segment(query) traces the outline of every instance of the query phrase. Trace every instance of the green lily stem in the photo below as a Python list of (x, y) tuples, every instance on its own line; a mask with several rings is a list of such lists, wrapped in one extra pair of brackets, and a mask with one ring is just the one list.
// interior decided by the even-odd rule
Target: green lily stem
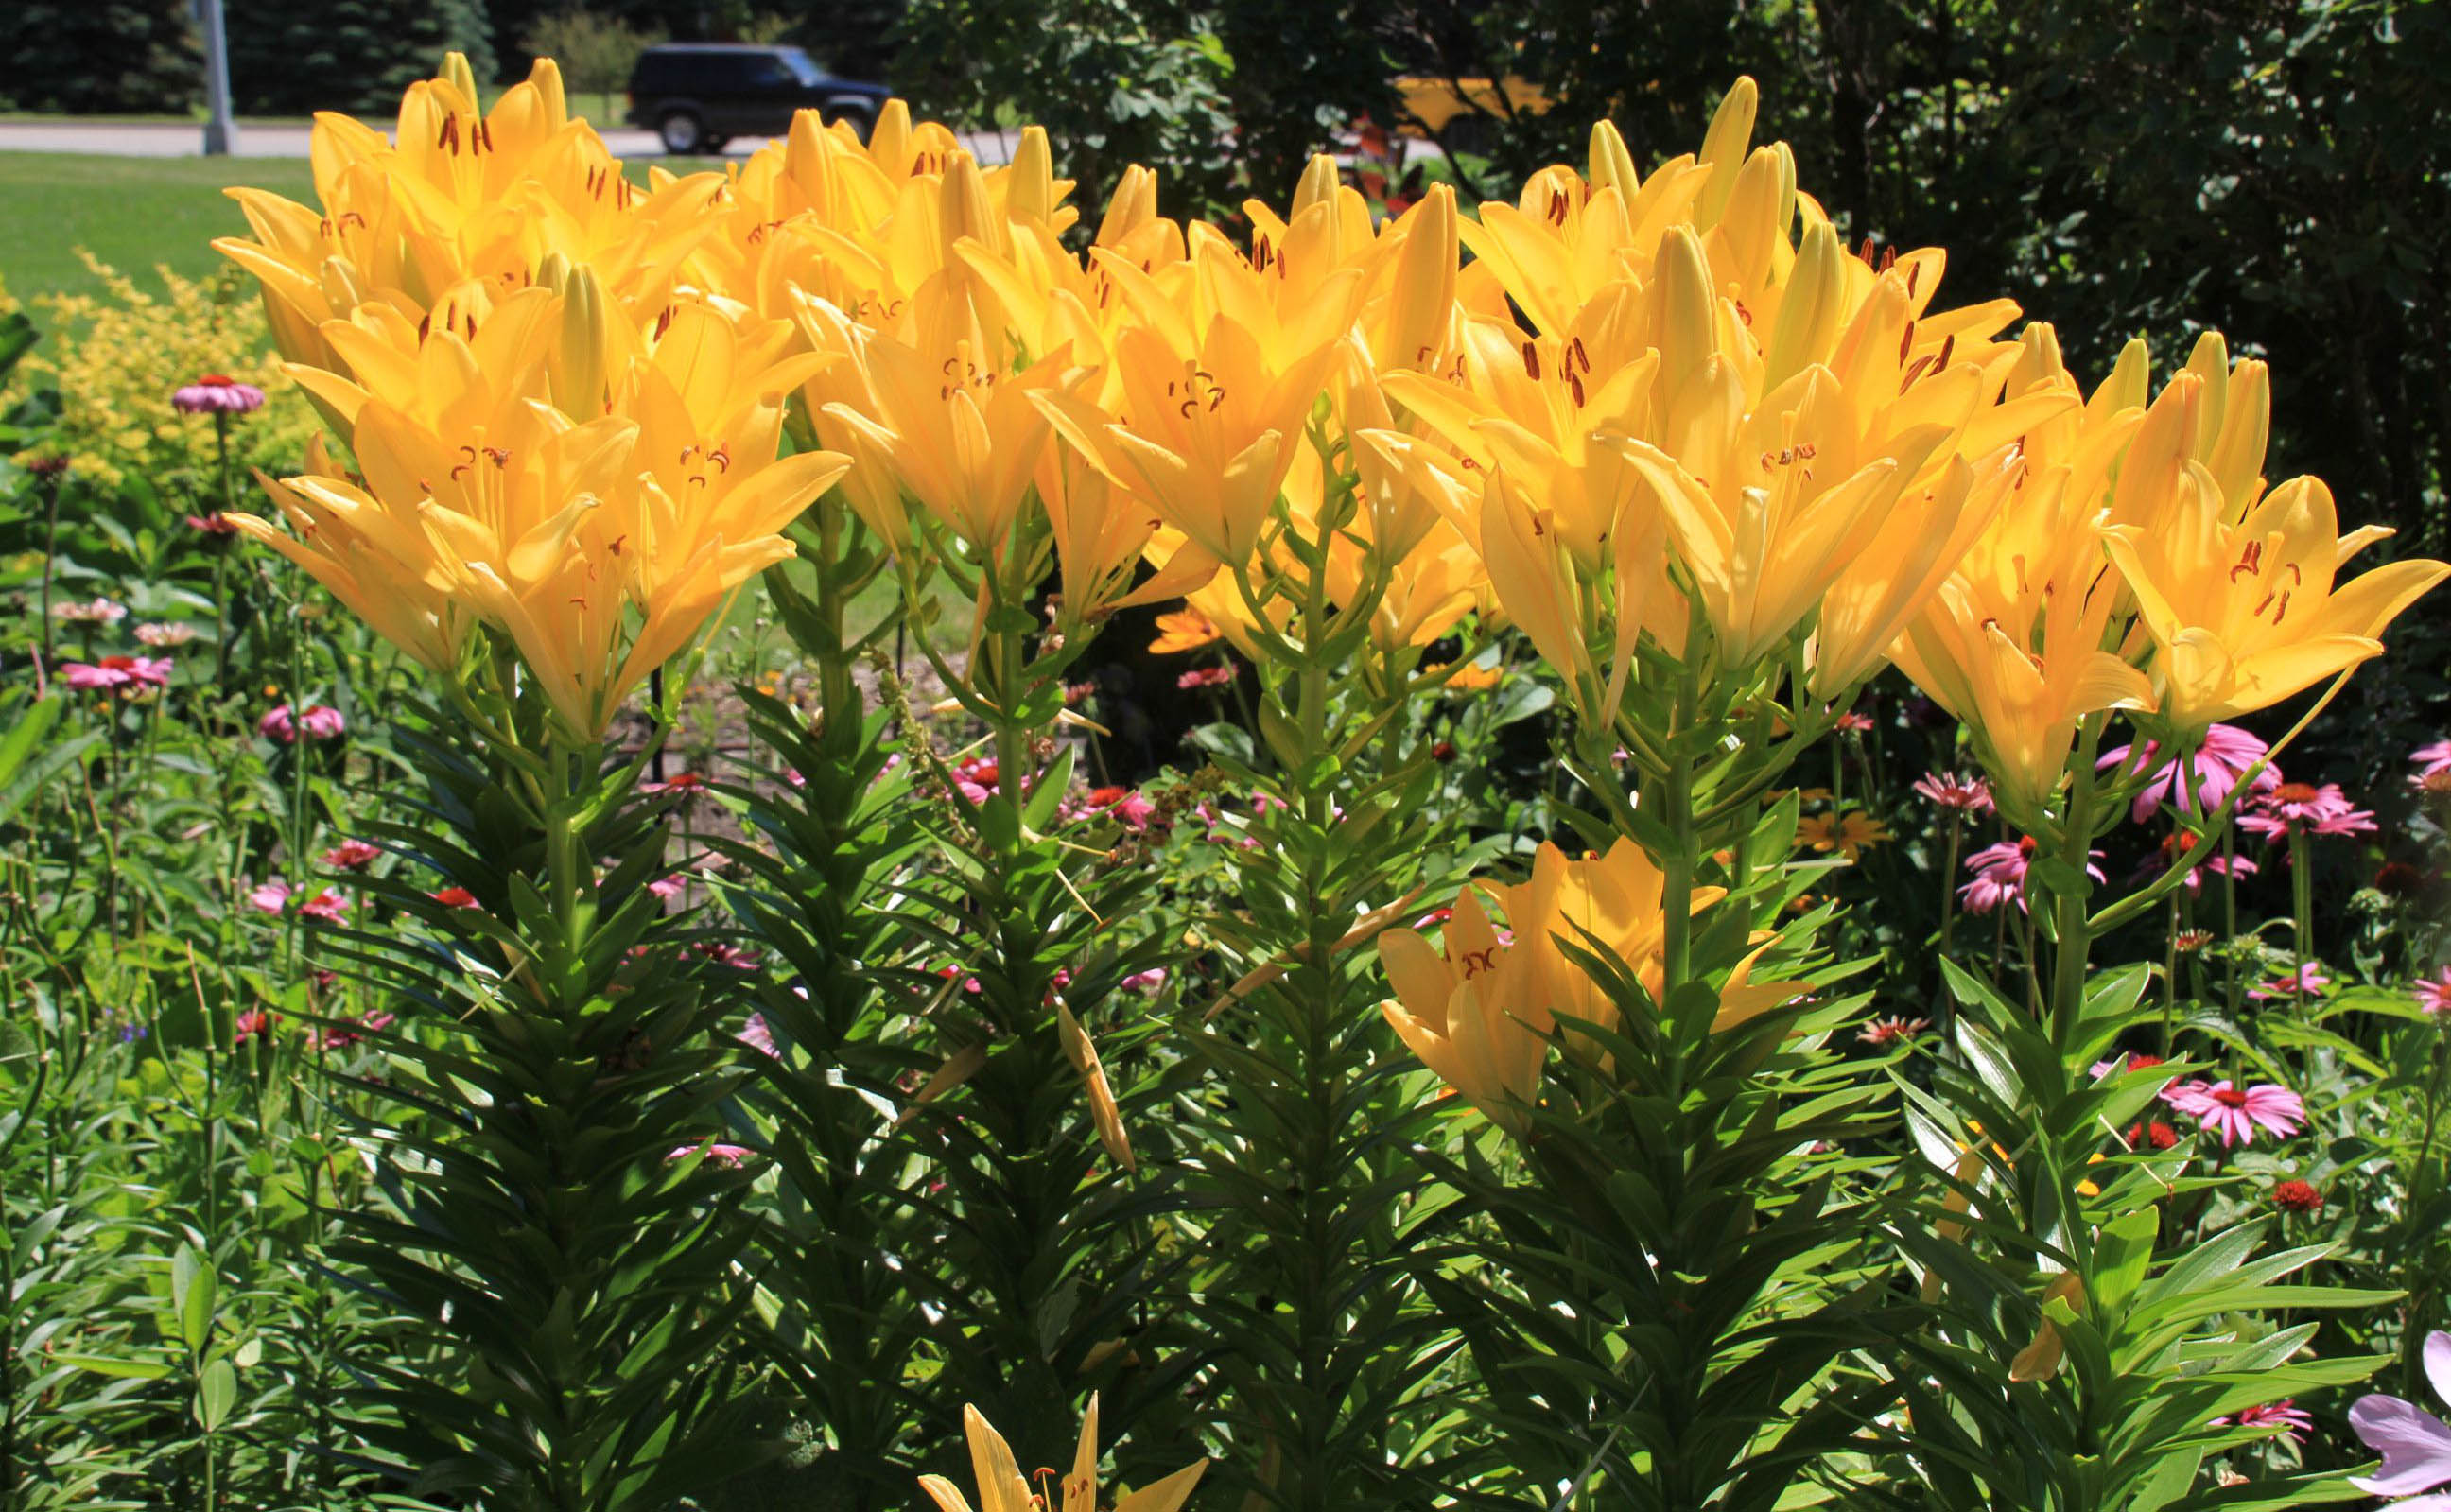
[(1679, 676), (1667, 767), (1657, 787), (1661, 797), (1660, 816), (1671, 835), (1667, 854), (1661, 857), (1663, 934), (1662, 970), (1662, 1003), (1692, 976), (1692, 895), (1697, 865), (1692, 767), (1685, 747), (1697, 696), (1695, 677), (1689, 671)]
[(2307, 992), (2305, 980), (2311, 957), (2312, 889), (2312, 854), (2310, 835), (2302, 822), (2291, 820), (2288, 830), (2293, 898), (2294, 952), (2291, 996), (2293, 1009), (2303, 1012)]

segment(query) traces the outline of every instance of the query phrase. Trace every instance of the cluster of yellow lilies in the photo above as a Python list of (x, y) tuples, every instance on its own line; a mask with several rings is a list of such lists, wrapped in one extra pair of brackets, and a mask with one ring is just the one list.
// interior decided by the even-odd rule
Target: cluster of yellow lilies
[[(323, 459), (268, 491), (288, 522), (242, 519), (417, 659), (448, 672), (489, 629), (511, 638), (571, 731), (587, 736), (750, 575), (792, 552), (782, 529), (829, 489), (887, 543), (1054, 578), (1059, 631), (1076, 638), (1123, 604), (1185, 596), (1248, 655), (1265, 655), (1284, 603), (1253, 591), (1325, 510), (1350, 522), (1314, 537), (1328, 597), (1366, 599), (1372, 637), (1391, 652), (1428, 645), (1466, 619), (1521, 628), (1590, 728), (1612, 728), (1641, 659), (1724, 682), (1784, 668), (1798, 699), (1837, 706), (1891, 661), (1966, 724), (2005, 815), (2029, 828), (2053, 801), (2085, 716), (2126, 709), (2174, 743), (2374, 657), (2384, 624), (2451, 568), (2406, 560), (2343, 581), (2342, 565), (2382, 531), (2342, 532), (2321, 481), (2266, 485), (2267, 373), (2208, 335), (2156, 394), (2141, 344), (2090, 390), (2010, 301), (1940, 307), (1943, 252), (1845, 246), (1783, 145), (1751, 146), (1756, 91), (1739, 80), (1700, 147), (1643, 174), (1604, 122), (1581, 169), (1556, 165), (1469, 216), (1444, 187), (1383, 220), (1319, 157), (1284, 211), (1251, 201), (1248, 236), (1162, 216), (1155, 175), (1128, 169), (1084, 248), (1043, 131), (1024, 130), (1010, 164), (982, 167), (951, 131), (890, 106), (866, 142), (810, 114), (745, 163), (637, 186), (566, 102), (549, 60), (483, 112), (465, 63), (409, 88), (392, 134), (325, 115), (312, 147), (320, 209), (238, 189), (254, 237), (216, 244), (258, 277), (289, 368), (348, 442), (354, 473)], [(1468, 897), (1441, 953), (1401, 934), (1388, 959), (1427, 1055), (1456, 985), (1505, 952)], [(1660, 889), (1602, 860), (1582, 893)], [(780, 455), (794, 395), (814, 443)]]

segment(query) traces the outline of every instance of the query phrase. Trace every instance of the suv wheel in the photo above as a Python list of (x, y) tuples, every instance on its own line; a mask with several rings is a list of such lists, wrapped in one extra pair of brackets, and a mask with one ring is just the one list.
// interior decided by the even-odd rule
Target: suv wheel
[(663, 115), (658, 126), (658, 133), (665, 151), (673, 155), (687, 155), (697, 150), (704, 134), (702, 124), (696, 114), (684, 110), (676, 110)]

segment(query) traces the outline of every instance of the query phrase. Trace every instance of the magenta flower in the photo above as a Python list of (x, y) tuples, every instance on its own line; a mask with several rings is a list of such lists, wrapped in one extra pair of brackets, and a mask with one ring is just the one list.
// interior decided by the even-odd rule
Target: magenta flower
[(686, 889), (686, 880), (676, 873), (652, 880), (647, 885), (648, 891), (657, 898), (667, 901), (683, 893)]
[(1850, 711), (1838, 716), (1833, 725), (1837, 731), (1859, 734), (1874, 729), (1874, 721), (1868, 716), (1859, 712)]
[(217, 510), (202, 515), (187, 515), (185, 521), (189, 527), (206, 536), (217, 538), (228, 538), (236, 536), (237, 528), (224, 514)]
[(2417, 749), (2409, 754), (2408, 761), (2419, 770), (2411, 774), (2408, 784), (2413, 788), (2420, 787), (2429, 776), (2451, 771), (2451, 739), (2444, 739)]
[(638, 785), (638, 791), (644, 795), (679, 794), (685, 802), (708, 789), (708, 778), (696, 773), (681, 772), (665, 780), (645, 782)]
[(386, 1011), (375, 1011), (356, 1019), (325, 1029), (318, 1042), (321, 1048), (327, 1051), (343, 1048), (360, 1041), (365, 1033), (381, 1032), (389, 1029), (396, 1021), (395, 1015)]
[(761, 1013), (753, 1013), (736, 1036), (744, 1044), (769, 1057), (779, 1058), (780, 1052), (770, 1028)]
[(1928, 774), (1913, 784), (1913, 790), (1943, 809), (1971, 814), (1988, 814), (1994, 811), (1994, 803), (1986, 781), (1980, 776), (1966, 777), (1953, 774)]
[(1160, 966), (1127, 975), (1119, 984), (1123, 990), (1152, 996), (1162, 990), (1167, 978), (1167, 970)]
[(261, 1010), (246, 1010), (236, 1014), (233, 1021), (233, 1048), (244, 1047), (250, 1039), (260, 1035), (267, 1037), (277, 1018), (268, 1011)]
[(2451, 1012), (2451, 965), (2444, 965), (2433, 976), (2418, 978), (2412, 985), (2414, 994), (2421, 1009), (2430, 1013)]
[(90, 600), (63, 602), (52, 605), (51, 612), (52, 618), (66, 623), (103, 624), (115, 623), (126, 617), (128, 612), (126, 607), (106, 598), (98, 597)]
[[(2246, 1427), (2277, 1427), (2293, 1442), (2303, 1442), (2304, 1436), (2312, 1430), (2313, 1424), (2309, 1414), (2294, 1405), (2294, 1399), (2284, 1398), (2270, 1404), (2245, 1408), (2236, 1415), (2236, 1425)], [(2217, 1427), (2230, 1425), (2232, 1419), (2217, 1418), (2208, 1425)]]
[(2352, 809), (2318, 818), (2312, 826), (2312, 834), (2319, 835), (2342, 835), (2377, 833), (2379, 828), (2371, 811), (2361, 811)]
[(1235, 681), (1235, 673), (1233, 667), (1221, 665), (1203, 669), (1194, 669), (1179, 675), (1177, 685), (1179, 689), (1186, 691), (1226, 686)]
[(284, 702), (268, 711), (259, 722), (259, 735), (283, 744), (294, 744), (298, 737), (298, 727), (302, 722), (306, 737), (312, 740), (325, 740), (337, 737), (345, 731), (345, 720), (337, 709), (324, 705), (310, 705), (301, 720), (293, 717), (292, 705)]
[[(2412, 1496), (2451, 1484), (2451, 1427), (2405, 1400), (2378, 1393), (2361, 1397), (2348, 1413), (2349, 1423), (2361, 1441), (2382, 1460), (2377, 1476), (2349, 1478), (2352, 1485), (2370, 1494), (2387, 1497)], [(2451, 1333), (2437, 1331), (2428, 1334), (2422, 1356), (2426, 1377), (2438, 1397), (2451, 1402)], [(2393, 1504), (2402, 1512), (2451, 1512), (2451, 1496), (2423, 1496)]]
[(247, 895), (247, 902), (259, 911), (270, 914), (278, 915), (285, 911), (293, 890), (287, 882), (274, 878), (255, 888)]
[(146, 687), (167, 687), (173, 662), (167, 658), (150, 658), (141, 657), (107, 656), (94, 664), (69, 662), (62, 666), (62, 679), (72, 688), (99, 691), (134, 692)]
[(2331, 983), (2331, 979), (2321, 972), (2319, 963), (2305, 962), (2297, 967), (2293, 972), (2250, 989), (2246, 995), (2255, 1001), (2291, 1000), (2297, 997), (2316, 995)]
[(221, 414), (241, 415), (253, 412), (266, 403), (264, 390), (222, 375), (208, 373), (175, 391), (172, 400), (173, 408), (184, 414)]
[(745, 947), (727, 945), (715, 941), (706, 941), (697, 946), (700, 953), (716, 964), (736, 971), (755, 971), (762, 962), (758, 952)]
[(2165, 1090), (2163, 1099), (2178, 1111), (2197, 1118), (2202, 1126), (2221, 1136), (2225, 1148), (2252, 1143), (2255, 1129), (2260, 1126), (2278, 1137), (2292, 1136), (2304, 1127), (2305, 1112), (2301, 1096), (2281, 1087), (2266, 1085), (2241, 1090), (2226, 1079), (2216, 1084), (2191, 1080)]
[[(2245, 730), (2225, 723), (2208, 726), (2199, 748), (2185, 763), (2175, 759), (2165, 760), (2156, 742), (2145, 742), (2135, 760), (2140, 769), (2163, 762), (2131, 804), (2131, 817), (2140, 824), (2151, 816), (2165, 800), (2175, 800), (2182, 813), (2207, 814), (2223, 805), (2246, 771), (2269, 753), (2266, 743)], [(2282, 782), (2278, 769), (2268, 764), (2250, 785), (2251, 794), (2268, 793)], [(2097, 768), (2109, 771), (2126, 763), (2134, 748), (2123, 746), (2103, 755)], [(2193, 780), (2182, 785), (2182, 764), (2190, 769)]]
[(963, 760), (955, 768), (955, 784), (968, 801), (974, 806), (982, 804), (996, 792), (999, 780), (998, 763), (994, 758), (980, 757)]

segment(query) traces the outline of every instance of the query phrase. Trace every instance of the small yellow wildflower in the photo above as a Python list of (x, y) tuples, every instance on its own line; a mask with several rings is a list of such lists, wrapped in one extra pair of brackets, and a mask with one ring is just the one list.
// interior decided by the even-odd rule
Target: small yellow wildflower
[(1217, 624), (1198, 609), (1186, 605), (1182, 609), (1158, 616), (1157, 622), (1160, 634), (1147, 649), (1154, 655), (1173, 655), (1194, 650), (1221, 639), (1223, 633)]
[(1796, 840), (1798, 846), (1826, 854), (1836, 851), (1852, 863), (1859, 859), (1864, 848), (1887, 841), (1891, 836), (1886, 826), (1859, 810), (1849, 810), (1842, 815), (1814, 815), (1799, 819)]

